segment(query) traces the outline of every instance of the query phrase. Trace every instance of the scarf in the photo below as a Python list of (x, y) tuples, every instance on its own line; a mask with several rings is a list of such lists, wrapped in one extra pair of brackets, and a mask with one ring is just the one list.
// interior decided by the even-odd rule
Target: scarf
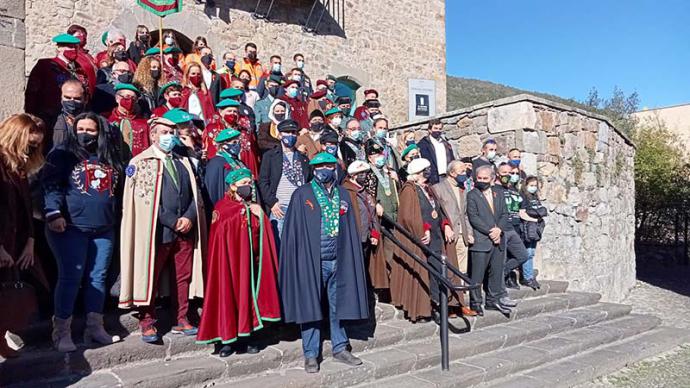
[(296, 153), (292, 152), (292, 162), (284, 152), (283, 157), (283, 172), (290, 183), (297, 187), (303, 186), (304, 182), (304, 176), (301, 164), (298, 159)]
[(317, 184), (315, 180), (311, 180), (312, 189), (319, 205), (321, 209), (322, 223), (325, 234), (330, 237), (334, 237), (338, 236), (340, 211), (340, 202), (339, 191), (337, 187), (333, 187), (334, 192), (331, 199), (324, 188)]
[(381, 170), (375, 166), (370, 164), (372, 172), (376, 175), (376, 176), (379, 183), (383, 188), (386, 196), (390, 196), (392, 192), (391, 193), (390, 182), (391, 184), (390, 179), (382, 174), (382, 168)]

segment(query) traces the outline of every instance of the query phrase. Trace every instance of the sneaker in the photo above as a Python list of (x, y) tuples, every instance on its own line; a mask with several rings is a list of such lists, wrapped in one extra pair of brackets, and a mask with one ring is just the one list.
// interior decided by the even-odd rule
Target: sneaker
[(353, 355), (348, 351), (347, 350), (343, 350), (343, 351), (333, 354), (333, 358), (337, 361), (352, 366), (357, 366), (362, 364), (362, 360)]
[(193, 336), (197, 334), (199, 329), (193, 326), (186, 320), (183, 320), (177, 323), (179, 324), (171, 328), (171, 333), (176, 334), (183, 334), (187, 336)]
[(516, 289), (520, 289), (520, 287), (517, 281), (517, 276), (514, 271), (513, 273), (512, 270), (505, 278), (505, 285), (507, 288)]
[(156, 329), (154, 326), (149, 326), (145, 328), (142, 328), (142, 336), (141, 338), (143, 342), (148, 343), (154, 343), (158, 341), (159, 339)]
[(306, 373), (318, 373), (320, 368), (318, 362), (316, 358), (305, 358), (304, 368)]

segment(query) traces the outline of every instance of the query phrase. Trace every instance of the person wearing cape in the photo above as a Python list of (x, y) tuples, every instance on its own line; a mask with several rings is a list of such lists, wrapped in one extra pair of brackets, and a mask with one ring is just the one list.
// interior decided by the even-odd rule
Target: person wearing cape
[[(217, 202), (225, 197), (229, 185), (226, 178), (230, 172), (247, 167), (240, 159), (239, 156), (241, 148), (240, 141), (240, 132), (231, 128), (227, 128), (219, 133), (214, 140), (216, 144), (218, 151), (215, 157), (211, 158), (207, 163), (204, 176), (204, 185), (212, 209)], [(256, 199), (256, 193), (254, 193), (254, 199)]]
[(253, 333), (263, 328), (265, 323), (279, 321), (281, 316), (277, 284), (278, 259), (272, 231), (267, 216), (256, 203), (252, 202), (254, 186), (251, 173), (246, 167), (229, 172), (225, 180), (229, 186), (227, 193), (216, 205), (212, 215), (208, 249), (208, 273), (206, 281), (205, 296), (197, 340), (198, 344), (216, 343), (216, 349), (221, 357), (228, 357), (232, 352), (231, 344), (235, 344), (248, 353), (257, 353), (259, 348), (247, 340)]
[[(347, 191), (335, 183), (335, 171), (338, 161), (333, 155), (323, 152), (316, 155), (310, 162), (314, 169), (314, 179), (294, 191), (287, 210), (281, 243), (279, 276), (284, 320), (289, 323), (293, 322), (301, 325), (302, 346), (305, 359), (305, 372), (314, 373), (319, 371), (318, 361), (321, 337), (321, 326), (323, 319), (330, 322), (332, 351), (334, 360), (353, 366), (359, 365), (363, 362), (348, 351), (349, 340), (343, 326), (343, 321), (367, 319), (369, 314), (366, 275), (361, 243), (352, 203)], [(328, 299), (329, 309), (327, 317), (322, 311), (323, 297)]]

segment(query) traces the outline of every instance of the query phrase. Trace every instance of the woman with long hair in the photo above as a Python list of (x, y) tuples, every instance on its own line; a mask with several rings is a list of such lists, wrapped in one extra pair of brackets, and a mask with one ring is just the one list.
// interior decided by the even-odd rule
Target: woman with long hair
[(194, 42), (193, 51), (185, 56), (184, 63), (184, 70), (193, 63), (201, 63), (201, 59), (202, 55), (201, 50), (209, 46), (208, 45), (206, 38), (202, 36), (197, 36)]
[(135, 38), (130, 44), (128, 50), (129, 56), (135, 63), (139, 64), (141, 60), (145, 57), (145, 53), (151, 46), (151, 36), (148, 28), (144, 25), (137, 25), (135, 33)]
[(118, 184), (123, 180), (120, 153), (110, 145), (111, 140), (103, 121), (95, 113), (83, 113), (76, 117), (65, 143), (49, 152), (42, 176), (45, 204), (45, 215), (47, 224), (46, 237), (58, 264), (58, 280), (55, 291), (55, 303), (52, 338), (55, 348), (62, 353), (77, 350), (71, 338), (71, 321), (75, 303), (80, 287), (83, 283), (84, 306), (87, 318), (84, 339), (86, 343), (96, 342), (102, 344), (108, 344), (119, 341), (119, 337), (110, 335), (104, 330), (102, 314), (106, 291), (105, 282), (112, 255), (116, 221)]
[(548, 211), (541, 203), (539, 197), (539, 179), (535, 176), (528, 176), (520, 189), (523, 200), (520, 205), (519, 215), (521, 220), (521, 236), (528, 253), (528, 260), (522, 266), (522, 277), (521, 284), (525, 285), (534, 289), (541, 288), (534, 273), (533, 261), (538, 243), (541, 239), (545, 224), (544, 217), (548, 216)]
[(140, 101), (144, 101), (146, 105), (143, 111), (150, 114), (158, 105), (159, 95), (160, 88), (167, 83), (167, 79), (162, 69), (160, 60), (156, 57), (145, 57), (140, 61), (134, 76), (133, 84), (139, 88), (142, 93), (142, 97)]
[[(0, 213), (3, 219), (0, 223), (0, 281), (16, 280), (16, 273), (29, 270), (47, 286), (38, 262), (34, 257), (34, 236), (31, 197), (28, 178), (37, 173), (44, 163), (42, 147), (46, 126), (40, 125), (42, 121), (27, 114), (14, 114), (0, 123)], [(0, 354), (3, 358), (16, 357), (17, 353), (9, 347), (5, 339), (5, 333), (9, 328), (4, 326), (0, 320)]]
[(198, 63), (190, 63), (185, 72), (182, 83), (183, 87), (182, 94), (185, 109), (191, 114), (197, 115), (207, 124), (214, 115), (215, 109), (211, 95), (203, 79), (202, 70), (202, 65)]

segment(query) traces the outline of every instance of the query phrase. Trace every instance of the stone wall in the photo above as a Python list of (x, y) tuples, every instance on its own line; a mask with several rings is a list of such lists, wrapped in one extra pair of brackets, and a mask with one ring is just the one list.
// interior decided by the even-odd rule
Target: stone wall
[[(635, 192), (634, 181), (634, 146), (628, 138), (614, 128), (606, 118), (592, 113), (529, 95), (523, 94), (451, 112), (441, 116), (447, 136), (455, 147), (456, 155), (469, 156), (479, 155), (482, 142), (488, 138), (497, 140), (499, 154), (505, 155), (509, 149), (515, 147), (521, 149), (523, 165), (528, 175), (537, 175), (541, 183), (541, 194), (549, 211), (545, 233), (538, 249), (536, 264), (542, 278), (569, 281), (571, 289), (601, 293), (606, 300), (620, 301), (635, 283), (634, 221)], [(427, 129), (426, 122), (416, 122), (400, 126), (396, 129), (409, 128)]]
[[(436, 81), (437, 112), (445, 112), (446, 81), (445, 62), (445, 5), (443, 0), (424, 1), (423, 7), (415, 0), (349, 0), (336, 2), (344, 4), (344, 22), (339, 24), (327, 16), (322, 24), (322, 33), (317, 35), (303, 32), (301, 24), (306, 20), (312, 2), (303, 0), (276, 1), (270, 22), (253, 19), (250, 13), (256, 7), (256, 0), (215, 0), (216, 7), (207, 9), (191, 0), (185, 0), (183, 12), (165, 17), (165, 26), (182, 32), (192, 39), (199, 35), (206, 36), (216, 56), (229, 49), (242, 57), (244, 43), (253, 40), (259, 47), (259, 59), (266, 64), (271, 54), (281, 55), (285, 63), (292, 64), (293, 53), (302, 52), (305, 56), (306, 72), (314, 81), (330, 73), (337, 76), (350, 75), (359, 81), (364, 88), (373, 87), (380, 91), (383, 107), (389, 116), (401, 122), (407, 117), (407, 80), (411, 78), (431, 79)], [(27, 74), (38, 58), (54, 53), (50, 38), (74, 23), (85, 26), (90, 33), (88, 47), (95, 51), (103, 50), (99, 36), (107, 27), (114, 26), (120, 28), (131, 38), (137, 24), (144, 24), (154, 29), (158, 27), (158, 19), (137, 6), (133, 0), (26, 0), (27, 44), (26, 70)], [(415, 16), (411, 24), (411, 12)]]
[(0, 74), (0, 84), (3, 88), (0, 92), (0, 121), (11, 114), (16, 113), (23, 108), (24, 77), (25, 57), (24, 52), (26, 39), (24, 21), (25, 17), (24, 0), (0, 0), (0, 57), (3, 63), (3, 70)]

